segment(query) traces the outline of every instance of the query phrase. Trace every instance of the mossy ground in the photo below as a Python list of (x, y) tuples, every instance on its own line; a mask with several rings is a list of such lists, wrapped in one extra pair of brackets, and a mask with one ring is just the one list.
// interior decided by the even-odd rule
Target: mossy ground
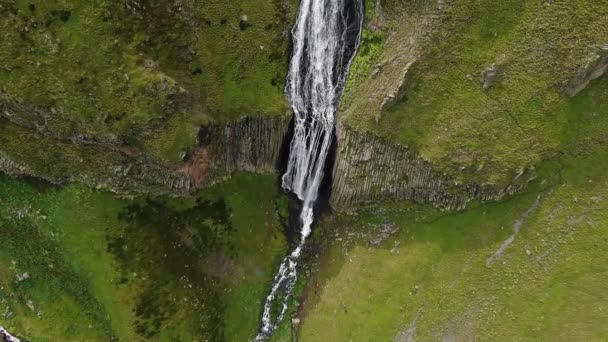
[[(562, 95), (563, 85), (606, 36), (607, 7), (600, 1), (539, 2), (505, 1), (450, 2), (423, 58), (411, 69), (402, 99), (382, 112), (356, 111), (367, 98), (367, 83), (378, 62), (391, 57), (390, 33), (408, 6), (416, 10), (425, 6), (421, 1), (382, 1), (384, 25), (368, 28), (353, 67), (342, 110), (347, 124), (410, 146), (447, 171), (469, 181), (503, 183), (511, 179), (513, 171), (537, 164), (538, 179), (523, 193), (499, 203), (475, 204), (465, 212), (450, 214), (402, 203), (377, 204), (354, 215), (330, 216), (315, 233), (316, 243), (326, 247), (304, 298), (299, 335), (304, 341), (389, 340), (411, 329), (418, 339), (491, 339), (600, 340), (608, 338), (608, 299), (604, 293), (608, 243), (607, 190), (608, 77), (597, 79), (572, 100)], [(262, 302), (277, 263), (287, 252), (281, 226), (285, 219), (285, 199), (276, 193), (275, 178), (241, 174), (190, 199), (161, 198), (124, 200), (77, 185), (60, 188), (0, 176), (0, 319), (9, 330), (35, 340), (218, 340), (250, 340), (258, 327)], [(211, 121), (229, 121), (244, 115), (283, 115), (287, 110), (282, 90), (287, 58), (287, 34), (296, 1), (216, 1), (206, 2), (104, 1), (94, 6), (86, 2), (0, 0), (0, 115), (17, 124), (37, 124), (39, 132), (2, 121), (1, 151), (31, 163), (39, 173), (59, 177), (81, 168), (104, 169), (112, 157), (95, 145), (75, 146), (63, 139), (82, 135), (101, 143), (128, 144), (165, 160), (177, 162), (181, 153), (195, 144), (197, 128)], [(494, 62), (500, 74), (487, 92), (481, 89), (479, 74)], [(523, 222), (512, 243), (488, 266), (487, 261), (511, 235), (518, 220)], [(374, 236), (386, 225), (398, 231), (376, 246)], [(290, 339), (292, 325), (288, 318), (273, 338)], [(375, 1), (368, 1), (367, 14), (375, 11)]]
[[(460, 1), (445, 3), (436, 18), (423, 14), (420, 1), (406, 2), (382, 1), (383, 19), (372, 18), (367, 26), (388, 38), (381, 46), (382, 50), (371, 62), (381, 65), (408, 51), (400, 50), (409, 43), (398, 39), (419, 27), (429, 26), (427, 34), (416, 37), (419, 45), (427, 45), (426, 50), (409, 71), (397, 103), (382, 110), (368, 107), (374, 97), (389, 94), (375, 94), (374, 68), (365, 68), (367, 76), (356, 75), (354, 80), (357, 84), (353, 93), (348, 95), (342, 109), (344, 121), (352, 127), (385, 137), (392, 141), (410, 146), (438, 167), (462, 180), (500, 184), (505, 184), (519, 171), (541, 160), (547, 155), (562, 150), (562, 144), (570, 124), (569, 117), (576, 115), (575, 100), (563, 96), (564, 86), (590, 56), (606, 44), (608, 9), (604, 1), (560, 1), (530, 2), (514, 0), (510, 1)], [(481, 72), (495, 63), (499, 74), (486, 92), (481, 88)], [(368, 56), (362, 54), (354, 62), (355, 71), (359, 64), (369, 64)], [(403, 20), (422, 12), (416, 24)], [(606, 113), (606, 101), (598, 107), (598, 113)], [(394, 74), (391, 79), (397, 79), (402, 75)], [(368, 0), (368, 11), (374, 2)]]
[[(433, 209), (397, 203), (378, 204), (355, 215), (340, 215), (322, 223), (323, 228), (314, 234), (321, 234), (328, 247), (318, 263), (318, 269), (309, 286), (300, 337), (304, 341), (358, 341), (389, 340), (410, 334), (418, 340), (506, 340), (599, 341), (608, 338), (608, 297), (603, 289), (607, 278), (608, 218), (608, 178), (603, 170), (608, 166), (608, 153), (603, 145), (588, 154), (561, 158), (544, 164), (538, 178), (527, 191), (505, 201), (471, 206), (469, 210), (455, 214), (443, 213)], [(396, 233), (377, 245), (372, 243), (386, 224)], [(501, 254), (497, 252), (513, 234), (519, 224), (519, 232)]]
[[(598, 341), (608, 339), (608, 297), (602, 289), (607, 278), (608, 218), (608, 177), (604, 171), (608, 164), (608, 124), (605, 98), (608, 94), (608, 76), (594, 81), (573, 99), (565, 101), (551, 114), (561, 118), (558, 146), (560, 151), (536, 166), (537, 177), (526, 189), (512, 197), (496, 203), (473, 203), (465, 212), (449, 213), (405, 203), (377, 204), (356, 213), (339, 215), (327, 219), (315, 233), (326, 245), (305, 295), (306, 302), (298, 335), (305, 341), (391, 340), (398, 336), (415, 336), (417, 340), (455, 339), (460, 340), (507, 340)], [(372, 244), (386, 225), (395, 233), (379, 244)]]
[[(285, 198), (276, 193), (276, 182), (273, 177), (238, 174), (229, 181), (218, 185), (193, 199), (144, 198), (131, 201), (120, 200), (109, 194), (95, 191), (76, 185), (60, 188), (35, 181), (16, 180), (0, 176), (0, 311), (3, 325), (19, 335), (34, 341), (83, 340), (91, 341), (126, 340), (215, 340), (242, 341), (250, 339), (256, 333), (264, 296), (276, 265), (285, 252), (286, 244), (282, 233), (285, 220)], [(26, 272), (28, 278), (19, 280)]]
[(295, 11), (295, 1), (187, 1), (173, 2), (140, 0), (88, 2), (2, 0), (0, 6), (0, 106), (4, 115), (13, 120), (36, 122), (41, 129), (60, 137), (82, 136), (106, 142), (130, 144), (170, 161), (177, 161), (184, 150), (196, 144), (196, 134), (199, 127), (211, 121), (220, 122), (235, 120), (243, 116), (266, 116), (287, 115), (288, 107), (284, 98), (283, 87), (288, 58), (288, 34)]

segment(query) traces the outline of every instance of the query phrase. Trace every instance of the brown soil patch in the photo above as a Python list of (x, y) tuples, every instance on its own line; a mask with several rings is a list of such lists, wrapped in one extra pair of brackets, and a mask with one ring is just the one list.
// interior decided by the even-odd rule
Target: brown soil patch
[(127, 144), (123, 144), (118, 148), (119, 152), (128, 157), (132, 158), (136, 157), (138, 153), (136, 148), (132, 146)]
[(212, 154), (211, 147), (207, 145), (203, 147), (199, 147), (194, 151), (192, 156), (186, 164), (179, 168), (179, 171), (185, 173), (190, 176), (191, 182), (191, 188), (193, 192), (201, 188), (208, 173), (210, 166), (212, 162)]

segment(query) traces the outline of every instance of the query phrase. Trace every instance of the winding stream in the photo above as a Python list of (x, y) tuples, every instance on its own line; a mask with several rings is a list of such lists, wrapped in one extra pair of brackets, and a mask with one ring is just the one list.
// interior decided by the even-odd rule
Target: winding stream
[(314, 207), (322, 180), (325, 162), (333, 140), (335, 124), (335, 113), (340, 101), (350, 65), (359, 44), (364, 14), (361, 0), (301, 0), (298, 17), (292, 32), (293, 47), (286, 87), (286, 96), (292, 107), (294, 114), (294, 133), (290, 146), (287, 170), (281, 179), (284, 190), (293, 192), (302, 202), (302, 210), (300, 214), (301, 234), (299, 243), (295, 249), (284, 258), (273, 281), (271, 290), (265, 301), (261, 328), (254, 341), (263, 341), (267, 339), (287, 312), (289, 300), (297, 279), (298, 261), (314, 220)]

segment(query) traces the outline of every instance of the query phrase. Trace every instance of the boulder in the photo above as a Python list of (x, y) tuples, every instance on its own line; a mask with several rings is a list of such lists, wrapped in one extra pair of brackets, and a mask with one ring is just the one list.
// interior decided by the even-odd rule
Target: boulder
[(606, 44), (597, 52), (590, 55), (585, 62), (579, 69), (574, 77), (570, 81), (566, 87), (565, 92), (568, 96), (572, 97), (576, 95), (581, 91), (594, 79), (598, 78), (604, 74), (608, 68), (608, 44)]

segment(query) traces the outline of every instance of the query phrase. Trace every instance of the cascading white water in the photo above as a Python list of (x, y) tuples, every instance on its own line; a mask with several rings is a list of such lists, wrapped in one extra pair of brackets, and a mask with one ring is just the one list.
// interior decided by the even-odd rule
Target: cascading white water
[(6, 329), (1, 326), (0, 327), (0, 339), (1, 341), (12, 342), (20, 342), (20, 339), (17, 338), (11, 335)]
[[(363, 8), (361, 0), (301, 0), (298, 17), (292, 33), (293, 41), (293, 49), (286, 86), (286, 94), (294, 113), (294, 134), (291, 142), (287, 170), (282, 179), (283, 188), (296, 194), (302, 202), (302, 210), (300, 215), (301, 231), (299, 244), (282, 262), (278, 272), (274, 278), (271, 290), (265, 302), (261, 328), (254, 341), (265, 341), (282, 319), (288, 308), (288, 301), (297, 279), (297, 263), (307, 238), (310, 234), (314, 216), (314, 207), (323, 175), (325, 161), (333, 140), (335, 112), (340, 100), (348, 69), (359, 43), (363, 18)], [(271, 312), (278, 299), (280, 306), (274, 320)]]

